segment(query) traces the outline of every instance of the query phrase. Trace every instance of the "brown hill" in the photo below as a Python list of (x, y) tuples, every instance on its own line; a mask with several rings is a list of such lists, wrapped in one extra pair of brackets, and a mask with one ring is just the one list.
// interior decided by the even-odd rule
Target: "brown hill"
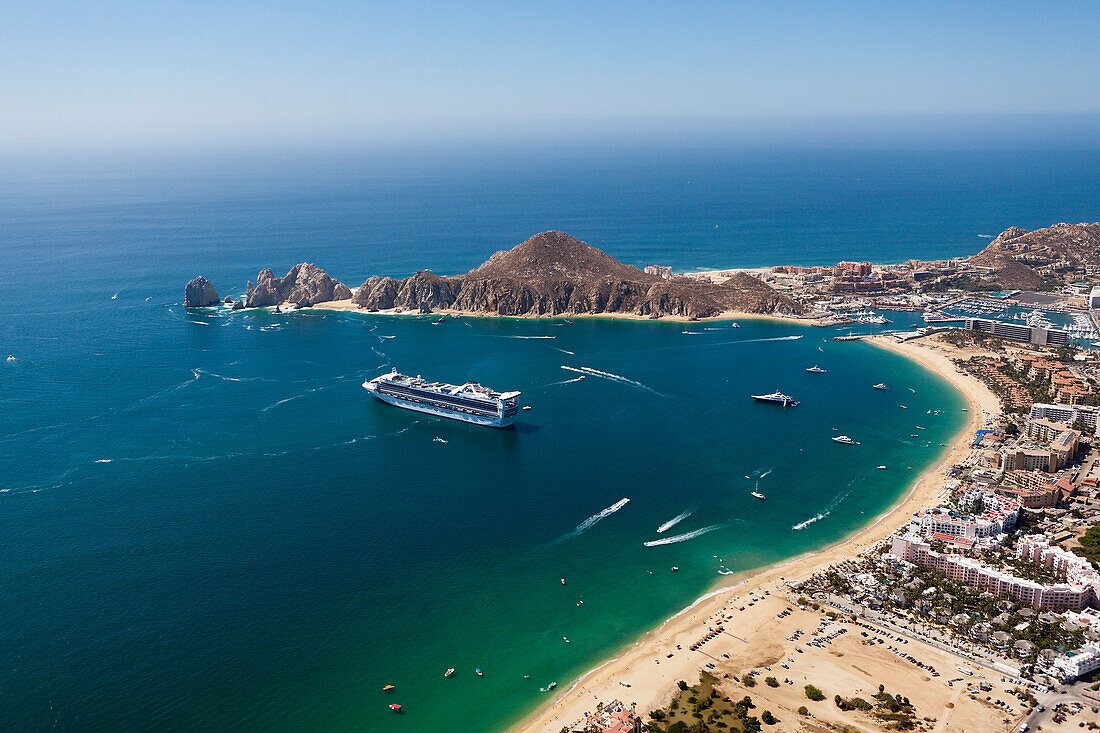
[(559, 231), (539, 233), (510, 250), (496, 252), (482, 265), (463, 276), (443, 278), (424, 270), (400, 281), (390, 278), (370, 277), (357, 292), (354, 300), (360, 307), (370, 309), (400, 308), (424, 312), (445, 309), (504, 315), (548, 315), (594, 313), (628, 313), (641, 316), (709, 317), (728, 311), (760, 313), (801, 313), (802, 305), (746, 273), (719, 285), (683, 279), (665, 280), (622, 263), (602, 251)]
[(1030, 232), (1018, 227), (1012, 227), (1004, 231), (979, 253), (971, 258), (972, 263), (995, 268), (998, 283), (1001, 287), (1024, 289), (1036, 287), (1044, 281), (1044, 275), (1053, 272), (1069, 272), (1078, 268), (1100, 265), (1100, 223), (1084, 224), (1058, 224)]

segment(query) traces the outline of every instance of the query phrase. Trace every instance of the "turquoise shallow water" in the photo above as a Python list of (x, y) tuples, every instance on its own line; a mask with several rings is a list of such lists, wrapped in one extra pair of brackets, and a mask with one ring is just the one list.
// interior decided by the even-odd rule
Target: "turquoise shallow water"
[[(0, 250), (19, 296), (0, 300), (0, 381), (0, 609), (6, 624), (0, 640), (0, 719), (8, 729), (497, 730), (545, 699), (539, 687), (571, 679), (689, 603), (728, 571), (757, 567), (837, 540), (883, 511), (937, 458), (940, 446), (965, 423), (961, 400), (948, 386), (901, 359), (864, 344), (829, 342), (834, 332), (764, 320), (740, 324), (465, 319), (434, 327), (428, 320), (334, 313), (187, 313), (178, 306), (184, 281), (201, 272), (232, 294), (261, 266), (313, 260), (351, 283), (372, 272), (402, 274), (429, 263), (444, 272), (462, 270), (541, 228), (569, 230), (638, 265), (653, 257), (684, 266), (835, 259), (926, 245), (918, 255), (972, 250), (976, 231), (1083, 218), (1096, 178), (1083, 177), (1059, 199), (1058, 214), (1039, 214), (1054, 188), (1035, 187), (1062, 163), (1038, 155), (1026, 169), (993, 154), (985, 162), (957, 155), (957, 174), (942, 156), (908, 153), (847, 158), (773, 156), (779, 166), (708, 157), (444, 170), (341, 165), (49, 172), (0, 177)], [(497, 431), (433, 419), (370, 401), (359, 384), (393, 365), (442, 380), (476, 379), (499, 389), (519, 389), (530, 406), (515, 430)], [(794, 410), (753, 403), (747, 395), (779, 388), (803, 400)], [(862, 442), (858, 447), (835, 445), (833, 428)], [(706, 195), (685, 194), (686, 180), (707, 182)], [(690, 509), (692, 514), (662, 534), (656, 528)], [(1007, 217), (1008, 209), (1030, 212), (1034, 222)], [(385, 708), (393, 700), (407, 706), (400, 718)], [(767, 502), (750, 497), (758, 476)], [(706, 529), (689, 540), (645, 546)], [(816, 362), (830, 371), (815, 376), (803, 370)]]

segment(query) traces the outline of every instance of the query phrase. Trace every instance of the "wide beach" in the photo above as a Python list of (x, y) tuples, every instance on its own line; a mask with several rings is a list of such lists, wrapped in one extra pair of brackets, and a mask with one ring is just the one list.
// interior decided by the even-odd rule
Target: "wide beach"
[[(666, 704), (679, 680), (696, 681), (705, 662), (719, 662), (719, 672), (732, 663), (765, 664), (778, 648), (775, 629), (768, 623), (788, 602), (778, 594), (783, 583), (801, 580), (827, 567), (857, 555), (892, 533), (907, 517), (943, 493), (943, 473), (966, 452), (972, 435), (988, 414), (999, 412), (999, 399), (979, 381), (956, 370), (948, 346), (914, 341), (899, 343), (889, 336), (871, 338), (870, 343), (907, 357), (951, 383), (967, 398), (970, 421), (943, 452), (937, 464), (925, 473), (892, 509), (841, 542), (792, 560), (730, 578), (616, 656), (576, 680), (560, 696), (514, 727), (516, 732), (557, 731), (595, 709), (597, 702), (616, 699), (643, 712)], [(727, 632), (708, 644), (705, 656), (685, 650), (723, 616), (734, 615), (726, 624)], [(792, 709), (801, 704), (801, 685), (773, 691), (773, 695), (789, 694)], [(746, 599), (759, 598), (756, 608), (745, 609)], [(722, 663), (722, 654), (729, 654), (731, 662)], [(810, 652), (807, 656), (828, 655), (824, 652)]]

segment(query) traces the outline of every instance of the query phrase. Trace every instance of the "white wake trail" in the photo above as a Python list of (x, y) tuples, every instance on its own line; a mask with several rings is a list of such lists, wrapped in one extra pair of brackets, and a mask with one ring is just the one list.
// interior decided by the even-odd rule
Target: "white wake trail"
[(704, 527), (684, 534), (643, 542), (644, 546), (651, 547), (678, 543), (687, 541), (726, 526), (722, 524), (717, 524)]
[(562, 369), (590, 376), (598, 377), (630, 386), (661, 396), (666, 396), (661, 393), (640, 382), (628, 378), (623, 376), (585, 366), (577, 368), (565, 365), (561, 365)]
[(691, 515), (694, 511), (694, 509), (689, 509), (661, 525), (656, 529), (657, 533), (662, 533), (666, 531)]
[(559, 538), (558, 542), (577, 536), (586, 531), (603, 519), (618, 511), (624, 507), (631, 499), (624, 497), (610, 506), (591, 516), (578, 525), (575, 529)]

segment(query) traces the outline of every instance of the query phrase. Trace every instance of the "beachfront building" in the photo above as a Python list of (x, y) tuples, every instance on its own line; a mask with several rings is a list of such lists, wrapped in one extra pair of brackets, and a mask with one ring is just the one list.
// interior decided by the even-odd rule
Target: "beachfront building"
[(670, 266), (650, 265), (646, 265), (643, 271), (647, 274), (656, 275), (663, 279), (668, 280), (672, 278), (672, 269)]
[(915, 535), (910, 534), (903, 536), (893, 536), (891, 552), (902, 560), (935, 570), (952, 580), (966, 584), (999, 597), (1025, 602), (1036, 608), (1055, 610), (1070, 609), (1077, 610), (1097, 604), (1097, 584), (1077, 584), (1067, 583), (1045, 584), (1019, 577), (981, 562), (975, 558), (940, 552), (932, 549), (929, 541)]
[(1020, 503), (1012, 497), (999, 495), (977, 489), (969, 489), (959, 500), (958, 509), (942, 506), (916, 512), (910, 523), (910, 530), (918, 536), (927, 538), (936, 534), (971, 539), (991, 538), (997, 535), (1007, 533), (1015, 524), (1019, 514)]
[(1064, 680), (1070, 681), (1078, 679), (1100, 668), (1100, 643), (1090, 641), (1080, 648), (1059, 656), (1051, 666), (1052, 671), (1058, 672)]
[(1065, 330), (1050, 329), (1022, 324), (979, 318), (965, 318), (965, 328), (969, 330), (984, 333), (1000, 338), (1030, 343), (1036, 345), (1068, 345), (1068, 334)]
[(1091, 431), (1095, 432), (1097, 428), (1098, 416), (1100, 416), (1100, 408), (1093, 405), (1075, 404), (1055, 404), (1037, 403), (1031, 406), (1030, 419), (1043, 419), (1068, 425), (1082, 425)]
[(1059, 577), (1075, 585), (1092, 585), (1100, 596), (1100, 574), (1086, 558), (1059, 547), (1050, 545), (1047, 536), (1040, 534), (1023, 536), (1018, 543), (1017, 557), (1028, 559), (1038, 564), (1052, 567)]

